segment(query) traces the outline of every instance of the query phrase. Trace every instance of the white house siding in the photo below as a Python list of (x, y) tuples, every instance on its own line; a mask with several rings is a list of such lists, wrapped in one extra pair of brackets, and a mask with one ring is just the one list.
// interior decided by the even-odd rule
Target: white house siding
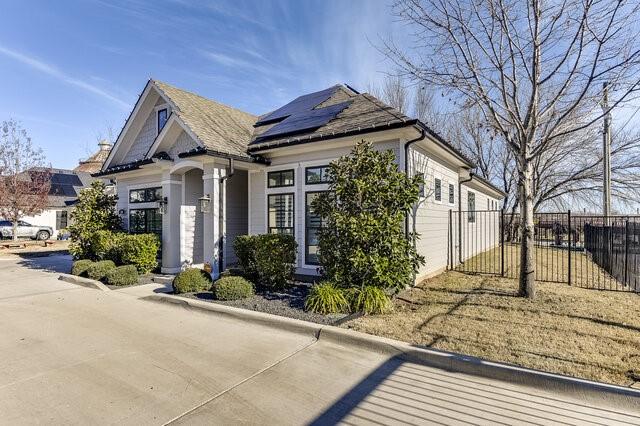
[(266, 170), (260, 170), (256, 171), (248, 171), (248, 217), (249, 221), (248, 226), (248, 234), (253, 235), (266, 233), (266, 186)]
[[(425, 265), (422, 266), (417, 275), (419, 277), (431, 275), (446, 268), (448, 260), (447, 246), (449, 239), (448, 233), (449, 225), (449, 210), (457, 210), (458, 187), (458, 173), (455, 167), (427, 153), (419, 148), (413, 148), (410, 152), (410, 168), (412, 173), (420, 173), (424, 175), (425, 183), (423, 194), (410, 220), (410, 228), (419, 234), (419, 238), (416, 243), (416, 247), (419, 253), (425, 257)], [(437, 201), (435, 195), (435, 179), (441, 179), (441, 200)], [(449, 203), (449, 184), (454, 184), (454, 203)]]
[(240, 170), (236, 170), (233, 176), (226, 180), (226, 243), (224, 251), (227, 265), (232, 265), (237, 263), (237, 258), (233, 249), (233, 243), (236, 236), (248, 234), (248, 198), (247, 194), (248, 176), (248, 172)]
[(199, 169), (193, 169), (185, 173), (183, 177), (183, 207), (188, 206), (192, 207), (191, 209), (181, 210), (181, 214), (184, 212), (186, 216), (181, 218), (180, 223), (185, 225), (180, 229), (186, 231), (181, 237), (181, 241), (185, 246), (182, 261), (187, 260), (195, 264), (199, 264), (203, 263), (204, 244), (203, 219), (202, 213), (199, 212), (198, 201), (203, 195), (203, 172)]
[[(163, 105), (164, 101), (161, 97), (156, 104), (156, 107), (152, 110), (135, 139), (130, 149), (121, 162), (123, 164), (143, 159), (153, 143), (158, 133), (157, 130), (157, 107)], [(170, 115), (170, 107), (167, 105), (168, 113)]]
[(182, 153), (187, 152), (199, 146), (183, 129), (173, 146), (169, 149), (168, 154), (173, 159), (178, 159), (178, 154)]
[(32, 216), (26, 216), (20, 219), (32, 225), (41, 226), (50, 226), (53, 230), (53, 235), (51, 235), (51, 238), (57, 238), (59, 229), (57, 227), (57, 212), (62, 211), (67, 211), (67, 215), (68, 225), (72, 224), (71, 223), (71, 216), (72, 208), (52, 208), (42, 211), (40, 214)]

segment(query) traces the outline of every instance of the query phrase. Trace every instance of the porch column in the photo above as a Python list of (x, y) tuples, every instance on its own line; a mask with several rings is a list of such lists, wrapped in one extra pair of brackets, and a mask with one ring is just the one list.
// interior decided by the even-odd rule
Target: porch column
[(161, 271), (164, 273), (175, 273), (179, 272), (181, 267), (180, 262), (180, 208), (182, 201), (182, 181), (179, 175), (172, 174), (165, 172), (162, 179), (162, 196), (167, 198), (167, 207), (166, 212), (162, 218), (162, 262)]
[(212, 268), (212, 278), (217, 279), (221, 271), (219, 266), (221, 249), (224, 244), (224, 220), (221, 218), (224, 212), (224, 205), (221, 206), (221, 190), (220, 180), (226, 173), (225, 167), (211, 165), (205, 165), (203, 177), (203, 184), (204, 194), (210, 198), (211, 202), (210, 212), (203, 214), (204, 250), (203, 257), (204, 261), (210, 264)]

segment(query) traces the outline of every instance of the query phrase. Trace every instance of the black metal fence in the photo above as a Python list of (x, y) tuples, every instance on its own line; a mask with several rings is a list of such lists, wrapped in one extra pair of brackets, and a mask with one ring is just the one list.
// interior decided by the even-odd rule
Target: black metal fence
[[(640, 292), (640, 216), (612, 216), (573, 214), (569, 211), (562, 213), (534, 213), (534, 242), (535, 278), (539, 281), (558, 282), (588, 288)], [(449, 211), (449, 241), (448, 250), (449, 268), (463, 272), (489, 274), (513, 278), (517, 278), (519, 274), (521, 237), (519, 227), (519, 214), (510, 215), (498, 210), (463, 212)]]

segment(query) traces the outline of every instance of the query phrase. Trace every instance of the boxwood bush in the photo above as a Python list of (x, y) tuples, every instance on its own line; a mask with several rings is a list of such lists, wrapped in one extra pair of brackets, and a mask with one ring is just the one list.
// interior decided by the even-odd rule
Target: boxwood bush
[(106, 277), (107, 273), (116, 268), (116, 266), (114, 262), (110, 260), (104, 260), (102, 261), (94, 262), (87, 268), (86, 273), (87, 277), (96, 280), (102, 280)]
[(240, 276), (227, 276), (219, 279), (213, 284), (213, 289), (216, 299), (221, 300), (237, 300), (247, 298), (253, 296), (255, 293), (252, 283)]
[(294, 237), (290, 235), (272, 234), (264, 234), (260, 235), (246, 235), (237, 237), (234, 241), (234, 249), (244, 276), (249, 280), (266, 289), (282, 289), (288, 286), (293, 276), (296, 258), (297, 244)]
[(135, 265), (123, 265), (115, 268), (111, 270), (106, 274), (105, 279), (107, 284), (117, 286), (127, 286), (134, 285), (138, 283), (138, 273), (137, 269)]
[(321, 314), (333, 314), (337, 313), (348, 312), (349, 308), (349, 304), (342, 289), (330, 282), (322, 282), (312, 287), (305, 301), (305, 309), (309, 311)]
[(88, 259), (84, 259), (73, 262), (71, 273), (72, 275), (81, 276), (87, 275), (86, 274), (87, 269), (94, 263), (94, 262)]
[(176, 294), (192, 292), (200, 292), (210, 289), (212, 280), (210, 275), (206, 272), (200, 269), (195, 268), (191, 268), (180, 272), (174, 279), (172, 285), (173, 285), (173, 289)]
[(142, 274), (150, 272), (158, 266), (157, 257), (160, 246), (160, 241), (157, 235), (153, 234), (129, 234), (122, 232), (114, 232), (106, 230), (101, 230), (93, 233), (89, 239), (88, 246), (92, 253), (92, 257), (98, 260), (110, 260), (119, 265), (135, 265), (138, 272)]

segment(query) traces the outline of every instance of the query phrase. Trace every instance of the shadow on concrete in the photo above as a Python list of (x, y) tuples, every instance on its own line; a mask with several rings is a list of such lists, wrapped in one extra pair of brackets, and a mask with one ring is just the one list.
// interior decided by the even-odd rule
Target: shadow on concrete
[(613, 412), (608, 410), (586, 410), (584, 405), (537, 392), (532, 389), (511, 386), (507, 383), (470, 376), (434, 368), (399, 357), (392, 357), (338, 399), (309, 424), (314, 425), (355, 424), (462, 424), (565, 423), (570, 424), (593, 421), (606, 423)]
[(71, 255), (64, 255), (56, 254), (58, 255), (40, 256), (20, 256), (21, 260), (17, 263), (20, 265), (31, 269), (42, 270), (47, 272), (64, 273), (69, 273), (72, 266), (73, 260)]

